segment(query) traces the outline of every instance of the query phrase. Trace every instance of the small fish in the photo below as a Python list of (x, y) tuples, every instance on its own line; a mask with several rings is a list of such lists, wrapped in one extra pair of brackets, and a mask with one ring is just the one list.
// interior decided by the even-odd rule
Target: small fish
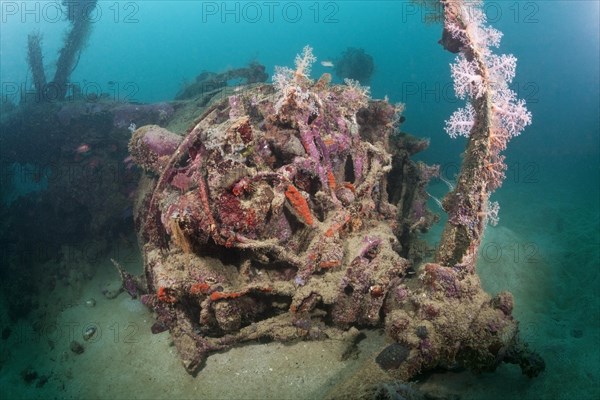
[(78, 154), (84, 154), (88, 153), (91, 149), (91, 148), (88, 144), (84, 143), (77, 147), (76, 152)]
[(321, 65), (324, 67), (334, 67), (334, 64), (330, 61), (324, 60), (326, 61), (321, 61)]

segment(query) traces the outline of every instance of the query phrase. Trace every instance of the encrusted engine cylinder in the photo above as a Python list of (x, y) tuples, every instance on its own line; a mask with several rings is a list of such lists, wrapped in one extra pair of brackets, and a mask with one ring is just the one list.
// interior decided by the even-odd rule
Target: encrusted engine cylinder
[[(398, 210), (387, 201), (387, 174), (392, 169), (392, 156), (388, 150), (395, 109), (385, 102), (370, 102), (367, 93), (357, 85), (330, 86), (321, 81), (285, 94), (265, 85), (234, 95), (210, 108), (177, 148), (172, 150), (177, 137), (157, 127), (142, 127), (134, 134), (130, 147), (136, 162), (160, 176), (139, 204), (137, 221), (144, 247), (149, 293), (142, 299), (157, 310), (158, 320), (153, 330), (170, 329), (182, 354), (190, 354), (188, 339), (192, 340), (197, 351), (185, 363), (193, 371), (208, 352), (251, 337), (251, 333), (263, 329), (266, 335), (288, 339), (296, 337), (327, 337), (354, 325), (373, 326), (382, 324), (382, 310), (388, 292), (406, 272), (410, 263), (396, 252), (400, 246), (394, 229), (398, 227)], [(370, 122), (363, 127), (357, 120), (358, 113), (360, 120)], [(167, 161), (164, 149), (172, 149)], [(186, 335), (186, 340), (177, 340), (178, 335)]]

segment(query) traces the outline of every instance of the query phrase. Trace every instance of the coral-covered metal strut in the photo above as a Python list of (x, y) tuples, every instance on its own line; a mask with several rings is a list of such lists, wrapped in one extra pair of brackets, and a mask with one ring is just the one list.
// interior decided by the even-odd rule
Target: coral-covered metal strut
[(498, 204), (489, 202), (490, 194), (502, 184), (506, 167), (501, 151), (505, 149), (508, 141), (531, 123), (531, 115), (525, 107), (524, 100), (516, 100), (516, 95), (508, 86), (515, 74), (516, 58), (512, 55), (497, 55), (492, 52), (492, 47), (498, 47), (503, 33), (485, 24), (486, 20), (479, 1), (443, 0), (444, 14), (444, 30), (441, 42), (447, 50), (458, 53), (456, 61), (451, 67), (456, 95), (460, 98), (469, 100), (467, 106), (456, 111), (446, 123), (446, 130), (451, 137), (468, 136), (468, 143), (458, 181), (453, 191), (447, 195), (443, 202), (444, 208), (449, 214), (449, 220), (444, 230), (436, 258), (439, 263), (450, 266), (460, 263), (473, 269), (486, 222), (497, 223)]

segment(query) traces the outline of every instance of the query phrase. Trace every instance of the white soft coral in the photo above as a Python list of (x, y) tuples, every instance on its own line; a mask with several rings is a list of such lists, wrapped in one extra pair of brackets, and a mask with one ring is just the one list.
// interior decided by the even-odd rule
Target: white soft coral
[(455, 138), (459, 136), (469, 137), (472, 128), (474, 124), (475, 114), (474, 110), (471, 104), (469, 102), (464, 108), (460, 108), (453, 113), (449, 120), (445, 121), (445, 130), (451, 138)]
[[(457, 18), (447, 23), (446, 28), (455, 39), (459, 39), (465, 46), (457, 57), (455, 63), (451, 64), (451, 71), (456, 96), (470, 102), (488, 94), (491, 102), (494, 150), (499, 151), (505, 149), (507, 141), (521, 132), (532, 120), (531, 113), (527, 110), (524, 100), (517, 100), (516, 95), (509, 87), (515, 75), (517, 59), (511, 54), (494, 54), (490, 48), (498, 46), (502, 37), (502, 32), (485, 25), (486, 18), (479, 0), (459, 2), (453, 10)], [(468, 137), (477, 117), (472, 106), (468, 103), (467, 106), (456, 111), (446, 122), (445, 130), (451, 137), (464, 136)]]
[(275, 66), (275, 73), (272, 79), (275, 87), (280, 97), (275, 104), (275, 112), (278, 113), (282, 106), (291, 100), (295, 100), (298, 105), (309, 110), (311, 114), (318, 114), (317, 98), (310, 90), (310, 83), (311, 85), (310, 75), (312, 64), (317, 60), (313, 53), (313, 49), (308, 45), (303, 48), (302, 53), (297, 55), (295, 59), (296, 71), (286, 67)]
[(451, 64), (451, 74), (453, 79), (455, 92), (456, 96), (462, 99), (466, 97), (474, 98), (478, 98), (485, 93), (485, 89), (483, 77), (476, 72), (477, 67), (475, 61), (468, 61), (462, 54), (457, 57), (456, 62), (457, 63)]
[(310, 76), (312, 65), (317, 60), (313, 53), (313, 49), (307, 44), (303, 49), (302, 53), (297, 55), (295, 59), (295, 65), (296, 67), (295, 76), (297, 80), (302, 78), (310, 79)]

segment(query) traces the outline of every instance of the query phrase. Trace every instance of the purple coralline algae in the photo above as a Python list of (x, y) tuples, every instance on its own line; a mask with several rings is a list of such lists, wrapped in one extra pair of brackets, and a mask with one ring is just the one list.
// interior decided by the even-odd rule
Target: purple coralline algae
[(151, 171), (158, 174), (164, 166), (169, 160), (171, 155), (174, 153), (182, 139), (181, 137), (157, 125), (147, 125), (135, 131), (129, 144), (129, 151), (134, 162), (147, 171)]

